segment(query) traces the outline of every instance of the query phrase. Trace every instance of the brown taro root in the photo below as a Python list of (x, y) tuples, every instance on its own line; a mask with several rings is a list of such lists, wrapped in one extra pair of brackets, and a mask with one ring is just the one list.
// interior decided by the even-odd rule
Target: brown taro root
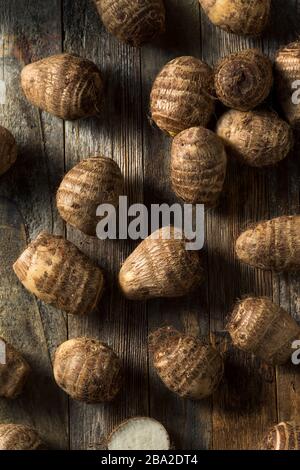
[(262, 167), (275, 164), (284, 159), (289, 153), (293, 146), (293, 133), (291, 127), (284, 121), (279, 118), (275, 112), (263, 111), (251, 111), (245, 112), (234, 110), (229, 110), (219, 119), (216, 131), (218, 136), (222, 138), (230, 154), (243, 163), (255, 167)]
[(196, 126), (201, 126), (206, 127), (210, 120), (214, 112), (213, 83), (213, 71), (207, 64), (196, 58), (188, 56), (184, 56), (175, 59), (167, 63), (155, 79), (151, 93), (150, 102), (151, 112), (152, 118), (159, 128), (173, 136), (186, 129)]
[(61, 237), (52, 235), (42, 231), (37, 238), (31, 243), (28, 246), (18, 259), (13, 266), (14, 271), (24, 286), (39, 299), (71, 314), (80, 315), (84, 315), (89, 313), (94, 310), (102, 294), (104, 281), (102, 271), (74, 245)]
[(214, 393), (219, 384), (223, 374), (224, 367), (222, 358), (219, 352), (215, 349), (206, 340), (181, 333), (171, 327), (164, 327), (153, 332), (149, 337), (150, 349), (153, 355), (153, 364), (160, 378), (168, 389), (184, 398), (190, 398), (196, 400), (202, 399)]
[(96, 65), (90, 61), (77, 56), (65, 53), (65, 54), (54, 55), (25, 66), (21, 74), (21, 83), (25, 96), (32, 104), (49, 113), (66, 120), (72, 120), (92, 116), (98, 113), (101, 107), (103, 90), (103, 83), (100, 72)]
[(227, 158), (223, 143), (219, 137), (211, 131), (204, 128), (199, 127), (189, 129), (182, 132), (175, 137), (172, 144), (171, 157), (171, 177), (172, 187), (177, 196), (187, 203), (197, 204), (204, 204), (208, 207), (215, 207), (222, 189), (226, 173)]
[(45, 448), (43, 443), (35, 429), (25, 425), (15, 424), (0, 424), (0, 450), (41, 450)]
[(108, 0), (94, 0), (102, 20), (107, 30), (119, 39), (130, 45), (138, 47), (145, 43), (149, 42), (157, 36), (165, 31), (165, 8), (162, 0)]
[(84, 337), (69, 340), (61, 344), (57, 349), (55, 353), (53, 369), (56, 383), (61, 388), (74, 399), (88, 403), (111, 402), (118, 393), (121, 387), (123, 378), (123, 372), (121, 362), (119, 358), (110, 347), (97, 340)]
[(0, 175), (4, 174), (15, 162), (17, 157), (17, 147), (16, 142), (12, 134), (4, 127), (0, 126)]
[(271, 4), (271, 0), (203, 0), (199, 0), (200, 4), (212, 23), (229, 32), (242, 35), (260, 35), (263, 31), (269, 19)]
[(295, 422), (282, 422), (270, 429), (269, 433), (264, 437), (262, 446), (260, 450), (277, 451), (293, 451), (300, 450), (300, 424), (296, 424)]
[(88, 235), (95, 236), (97, 223), (99, 219), (96, 215), (97, 207), (101, 204), (111, 204), (117, 208), (119, 201), (119, 197), (122, 193), (124, 186), (124, 180), (119, 167), (112, 159), (99, 156), (96, 156), (82, 161), (70, 170), (65, 176), (58, 190), (56, 198), (58, 211), (63, 219), (71, 225)]
[(186, 295), (196, 287), (203, 279), (203, 271), (200, 265), (200, 261), (199, 254), (195, 251), (185, 249), (186, 242), (178, 230), (173, 227), (166, 226), (154, 232), (148, 237), (142, 241), (129, 257), (125, 261), (121, 268), (119, 275), (119, 282), (122, 292), (128, 299), (137, 300), (142, 300), (159, 297), (178, 297)]
[(284, 309), (273, 303), (270, 299), (263, 297), (249, 297), (237, 303), (234, 309), (230, 320), (227, 327), (233, 343), (238, 348), (244, 351), (254, 354), (268, 364), (277, 365), (283, 364), (290, 360), (293, 352), (292, 345), (293, 341), (300, 338), (300, 327), (290, 315)]
[(2, 338), (0, 336), (0, 345), (4, 347), (4, 363), (0, 363), (0, 396), (5, 398), (12, 399), (16, 398), (22, 391), (27, 379), (30, 372), (30, 368), (27, 362), (17, 350), (11, 345)]
[(249, 228), (240, 235), (236, 242), (236, 252), (237, 256), (241, 261), (254, 267), (279, 272), (300, 270), (300, 215), (293, 216), (283, 216), (257, 224)]
[(273, 80), (272, 64), (269, 58), (256, 49), (247, 49), (240, 52), (234, 53), (222, 59), (217, 65), (215, 72), (215, 87), (217, 96), (222, 103), (228, 107), (242, 111), (248, 111), (254, 108), (263, 102), (268, 96), (272, 88)]

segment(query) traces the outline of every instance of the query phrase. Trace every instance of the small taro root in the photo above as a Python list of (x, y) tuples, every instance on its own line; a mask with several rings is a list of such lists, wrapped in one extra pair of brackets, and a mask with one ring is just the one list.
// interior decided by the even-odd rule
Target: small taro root
[(16, 398), (22, 391), (27, 379), (30, 372), (30, 368), (28, 364), (18, 351), (14, 347), (8, 343), (2, 338), (0, 336), (1, 350), (4, 345), (4, 358), (3, 365), (0, 361), (0, 397), (11, 399)]
[(202, 399), (212, 394), (218, 386), (223, 375), (224, 366), (222, 357), (218, 351), (212, 347), (212, 345), (205, 340), (181, 333), (170, 327), (164, 327), (153, 332), (149, 337), (150, 349), (153, 355), (153, 364), (160, 378), (168, 389), (184, 398), (190, 398), (196, 400)]
[(291, 127), (284, 121), (279, 118), (276, 113), (267, 111), (253, 111), (245, 112), (234, 110), (230, 110), (221, 117), (218, 122), (216, 131), (219, 137), (223, 139), (230, 154), (241, 162), (254, 167), (262, 167), (275, 164), (284, 159), (289, 153), (293, 146), (293, 135)]
[(96, 65), (90, 61), (74, 55), (65, 54), (51, 56), (28, 65), (23, 68), (21, 75), (21, 82), (22, 88), (27, 99), (34, 105), (43, 110), (60, 118), (67, 120), (72, 120), (92, 116), (98, 113), (101, 107), (103, 90), (103, 83), (100, 72)]
[(112, 451), (142, 450), (170, 450), (171, 448), (170, 438), (164, 426), (159, 422), (152, 418), (146, 417), (135, 417), (125, 421), (115, 428), (110, 435), (107, 441), (107, 449)]
[(119, 39), (130, 45), (139, 47), (145, 43), (149, 42), (157, 36), (165, 31), (165, 8), (162, 0), (108, 0), (94, 0), (102, 20), (107, 30)]
[(51, 304), (64, 311), (71, 314), (84, 315), (89, 313), (94, 310), (102, 294), (104, 281), (102, 271), (74, 245), (61, 237), (52, 235), (42, 231), (37, 238), (31, 243), (28, 246), (15, 263), (13, 268), (17, 276), (27, 290), (46, 303)]
[(215, 87), (217, 96), (222, 103), (228, 107), (242, 111), (248, 111), (253, 109), (263, 102), (268, 96), (272, 88), (273, 80), (272, 64), (268, 57), (267, 57), (258, 50), (254, 49), (248, 49), (243, 51), (232, 54), (224, 58), (218, 63), (215, 73)]
[(282, 422), (270, 429), (269, 433), (264, 437), (262, 446), (260, 450), (277, 451), (293, 451), (300, 450), (300, 425), (293, 422)]
[(214, 133), (204, 128), (199, 127), (189, 129), (182, 132), (175, 137), (172, 144), (171, 157), (171, 177), (172, 187), (177, 196), (187, 203), (197, 204), (204, 204), (208, 207), (215, 207), (222, 189), (226, 173), (227, 158), (223, 143), (219, 137)]
[(74, 399), (88, 403), (111, 402), (118, 393), (122, 385), (123, 375), (121, 361), (111, 348), (105, 344), (93, 339), (83, 337), (69, 340), (61, 344), (57, 349), (55, 353), (53, 369), (56, 383), (61, 388), (70, 396)]
[(43, 443), (38, 434), (36, 430), (30, 427), (25, 425), (15, 424), (0, 424), (0, 450), (17, 450), (21, 451), (28, 450), (41, 450), (45, 448)]
[(112, 159), (99, 156), (86, 159), (79, 163), (66, 174), (58, 190), (56, 198), (58, 211), (63, 219), (71, 225), (88, 235), (95, 236), (97, 223), (100, 219), (96, 215), (97, 207), (101, 204), (111, 204), (117, 208), (120, 196), (124, 187), (124, 180), (119, 167)]
[(206, 127), (212, 117), (214, 110), (213, 71), (207, 64), (196, 58), (188, 56), (184, 56), (175, 59), (165, 65), (154, 81), (150, 99), (150, 105), (152, 118), (159, 128), (173, 136), (186, 129), (196, 126), (201, 126)]
[(273, 303), (270, 299), (263, 297), (249, 297), (237, 303), (234, 309), (230, 320), (227, 326), (228, 331), (232, 339), (233, 344), (238, 348), (247, 352), (254, 354), (265, 362), (272, 365), (278, 365), (283, 364), (290, 360), (293, 352), (292, 345), (293, 341), (300, 338), (300, 327), (296, 322), (284, 309)]
[(178, 230), (173, 227), (165, 227), (156, 231), (139, 244), (130, 256), (125, 261), (119, 273), (119, 283), (122, 291), (127, 298), (134, 300), (142, 300), (159, 297), (178, 297), (186, 295), (191, 291), (200, 283), (203, 278), (203, 271), (200, 265), (200, 260), (199, 255), (196, 251), (186, 250), (186, 242), (184, 238), (175, 238), (181, 236)]
[(17, 147), (16, 142), (12, 134), (4, 127), (0, 126), (0, 175), (4, 174), (15, 162), (17, 157)]
[(236, 242), (236, 253), (238, 258), (243, 262), (257, 268), (276, 271), (277, 272), (292, 271), (296, 271), (300, 270), (300, 215), (293, 216), (284, 216), (262, 222), (249, 228), (240, 235)]

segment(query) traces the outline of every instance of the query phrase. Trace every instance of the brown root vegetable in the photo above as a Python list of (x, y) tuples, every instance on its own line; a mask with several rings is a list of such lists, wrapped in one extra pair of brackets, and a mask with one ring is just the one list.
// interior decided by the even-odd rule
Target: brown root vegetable
[(168, 389), (177, 394), (183, 398), (190, 398), (196, 400), (202, 399), (212, 394), (217, 388), (223, 375), (224, 367), (222, 358), (219, 352), (209, 343), (204, 339), (195, 337), (181, 333), (171, 327), (165, 327), (157, 330), (150, 334), (149, 339), (150, 349), (153, 356), (153, 364), (160, 378)]
[(275, 164), (284, 159), (289, 153), (293, 146), (293, 133), (291, 127), (284, 121), (279, 118), (276, 113), (267, 111), (255, 111), (243, 112), (235, 110), (230, 110), (223, 115), (218, 122), (216, 131), (219, 137), (223, 139), (230, 154), (243, 163), (255, 167), (262, 167)]
[(242, 111), (248, 111), (253, 109), (262, 103), (268, 96), (272, 88), (273, 80), (272, 64), (269, 58), (256, 49), (247, 49), (240, 52), (234, 53), (224, 58), (218, 63), (215, 73), (215, 87), (217, 96), (222, 103), (228, 107)]
[(17, 158), (17, 147), (16, 142), (12, 134), (4, 127), (0, 126), (0, 175), (4, 174), (15, 162)]
[(119, 392), (123, 381), (123, 372), (121, 362), (119, 358), (110, 347), (97, 340), (83, 337), (69, 340), (61, 344), (57, 349), (55, 353), (53, 369), (56, 383), (61, 388), (70, 396), (74, 399), (88, 403), (111, 402)]
[(157, 36), (165, 31), (165, 8), (162, 0), (113, 0), (94, 0), (102, 20), (107, 30), (119, 39), (130, 45), (138, 47), (145, 43), (149, 42)]
[(43, 110), (60, 118), (67, 120), (72, 120), (92, 116), (98, 113), (101, 107), (103, 90), (103, 83), (100, 72), (97, 66), (89, 60), (81, 58), (77, 56), (65, 53), (48, 57), (28, 65), (23, 68), (21, 75), (21, 82), (22, 88), (27, 99), (34, 105)]
[(175, 59), (167, 63), (155, 79), (151, 93), (150, 102), (151, 112), (152, 118), (159, 128), (173, 136), (186, 129), (196, 126), (201, 126), (206, 127), (210, 120), (214, 112), (213, 83), (213, 71), (207, 64), (196, 58), (188, 56), (184, 56)]
[(134, 417), (123, 422), (112, 431), (107, 441), (107, 449), (113, 451), (142, 450), (170, 450), (171, 448), (170, 438), (164, 426), (159, 422), (152, 418), (146, 417)]
[(68, 313), (78, 315), (84, 315), (89, 313), (94, 310), (103, 292), (104, 278), (101, 270), (74, 245), (61, 237), (52, 235), (42, 231), (37, 238), (30, 244), (13, 265), (13, 269), (25, 288), (42, 300)]
[(227, 327), (233, 343), (237, 348), (256, 355), (268, 364), (277, 365), (283, 364), (290, 360), (293, 352), (292, 345), (293, 341), (300, 338), (300, 327), (292, 317), (284, 309), (273, 303), (270, 299), (263, 297), (249, 297), (237, 303), (234, 309), (230, 320)]
[(15, 424), (0, 424), (0, 450), (17, 450), (21, 451), (28, 450), (39, 450), (44, 449), (44, 445), (36, 430), (30, 427), (25, 425)]
[(293, 422), (282, 422), (270, 429), (269, 433), (264, 437), (262, 446), (262, 450), (275, 451), (293, 451), (300, 450), (300, 425)]
[(294, 216), (284, 216), (280, 217), (260, 223), (249, 228), (240, 235), (236, 242), (236, 252), (237, 256), (241, 261), (254, 267), (279, 272), (300, 270), (300, 215)]
[(98, 156), (83, 160), (70, 170), (65, 176), (58, 190), (56, 198), (58, 211), (63, 219), (71, 225), (88, 235), (95, 236), (97, 223), (99, 219), (96, 215), (97, 207), (101, 204), (111, 204), (117, 208), (119, 201), (119, 197), (122, 193), (124, 186), (124, 179), (118, 165), (112, 159)]
[(127, 298), (134, 300), (142, 300), (159, 297), (178, 297), (186, 295), (198, 285), (203, 278), (203, 273), (200, 263), (199, 255), (196, 251), (186, 250), (185, 242), (185, 238), (177, 238), (181, 234), (173, 227), (164, 227), (156, 231), (140, 243), (130, 256), (125, 261), (119, 273), (119, 283), (122, 291)]
[(226, 173), (227, 158), (223, 143), (216, 134), (204, 128), (199, 127), (189, 129), (182, 132), (175, 137), (172, 144), (171, 157), (171, 177), (172, 187), (177, 196), (187, 203), (198, 204), (204, 204), (208, 207), (215, 207), (222, 189)]
[(27, 380), (28, 376), (30, 372), (30, 367), (26, 361), (16, 349), (2, 338), (0, 336), (0, 342), (4, 344), (5, 350), (5, 359), (3, 365), (0, 361), (0, 397), (8, 398), (9, 399), (13, 399), (20, 395)]

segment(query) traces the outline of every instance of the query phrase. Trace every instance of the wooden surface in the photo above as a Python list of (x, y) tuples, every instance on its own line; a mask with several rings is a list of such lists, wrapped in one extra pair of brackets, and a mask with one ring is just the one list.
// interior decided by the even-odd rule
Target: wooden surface
[[(300, 296), (299, 275), (278, 276), (241, 266), (234, 257), (233, 241), (247, 223), (283, 214), (299, 213), (299, 144), (291, 156), (273, 169), (256, 170), (230, 163), (224, 192), (218, 208), (206, 214), (206, 243), (203, 260), (207, 273), (207, 281), (193, 297), (177, 300), (157, 300), (146, 303), (128, 302), (120, 295), (116, 283), (116, 275), (121, 263), (134, 247), (134, 242), (118, 241), (103, 242), (86, 237), (66, 226), (59, 217), (55, 205), (55, 192), (64, 173), (80, 160), (97, 153), (112, 157), (118, 162), (126, 178), (127, 192), (131, 202), (155, 203), (176, 201), (169, 184), (168, 173), (170, 140), (149, 123), (149, 95), (153, 79), (167, 61), (179, 55), (195, 55), (212, 65), (224, 54), (250, 46), (257, 46), (272, 57), (279, 46), (297, 38), (300, 32), (300, 0), (273, 0), (273, 12), (270, 27), (262, 39), (246, 39), (228, 34), (212, 26), (200, 10), (197, 0), (165, 0), (168, 22), (166, 35), (151, 45), (139, 50), (122, 45), (106, 33), (91, 0), (2, 0), (0, 6), (0, 79), (5, 81), (7, 90), (6, 103), (0, 106), (0, 124), (13, 131), (19, 147), (18, 161), (11, 170), (0, 178), (0, 334), (8, 339), (22, 351), (34, 370), (23, 396), (11, 403), (0, 399), (0, 422), (20, 422), (34, 425), (51, 448), (92, 449), (102, 448), (104, 438), (113, 426), (129, 416), (150, 415), (162, 421), (171, 434), (178, 449), (255, 449), (266, 429), (276, 421), (300, 418), (300, 368), (285, 366), (275, 371), (236, 351), (227, 351), (225, 379), (213, 397), (198, 403), (179, 399), (163, 387), (149, 364), (147, 341), (148, 331), (163, 324), (171, 324), (189, 332), (215, 336), (214, 331), (223, 331), (227, 316), (235, 300), (246, 294), (269, 295), (300, 320)], [(12, 272), (11, 266), (29, 239), (34, 238), (42, 228), (65, 235), (106, 270), (107, 290), (96, 314), (87, 318), (68, 317), (56, 310), (41, 303), (25, 291)], [(65, 123), (32, 107), (24, 98), (19, 86), (19, 74), (24, 64), (61, 51), (73, 52), (93, 60), (102, 70), (107, 82), (104, 106), (100, 118)], [(108, 405), (84, 405), (71, 400), (54, 385), (50, 363), (56, 346), (67, 338), (82, 335), (94, 336), (109, 343), (122, 357), (127, 372), (125, 386), (117, 401)], [(270, 105), (277, 108), (271, 97)]]

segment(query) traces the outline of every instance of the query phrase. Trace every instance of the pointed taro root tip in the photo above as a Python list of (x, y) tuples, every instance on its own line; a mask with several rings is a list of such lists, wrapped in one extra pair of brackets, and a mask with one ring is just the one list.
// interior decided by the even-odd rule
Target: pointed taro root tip
[(42, 441), (36, 430), (26, 425), (16, 424), (0, 424), (0, 450), (17, 450), (21, 451), (26, 450), (45, 450), (45, 445)]
[(276, 451), (291, 451), (300, 450), (300, 423), (292, 422), (282, 422), (273, 427), (269, 431), (264, 438), (261, 446), (261, 450)]
[(15, 348), (0, 336), (0, 343), (3, 360), (0, 361), (0, 397), (10, 399), (14, 399), (21, 394), (29, 376), (31, 369), (27, 362)]

